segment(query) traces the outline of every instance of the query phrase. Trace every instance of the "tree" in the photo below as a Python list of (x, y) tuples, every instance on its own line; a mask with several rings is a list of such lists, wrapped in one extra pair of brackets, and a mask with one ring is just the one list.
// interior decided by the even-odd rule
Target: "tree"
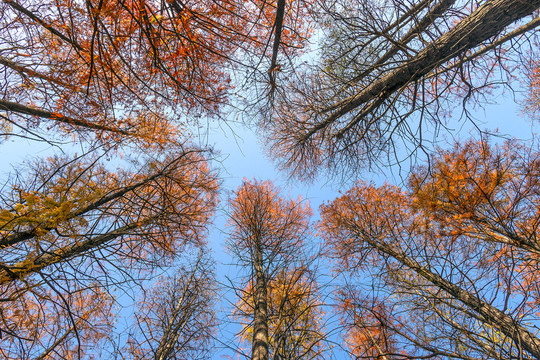
[[(3, 349), (10, 349), (6, 357), (25, 358), (43, 350), (28, 334), (50, 333), (57, 348), (74, 336), (60, 340), (59, 333), (50, 329), (65, 323), (64, 331), (72, 327), (71, 335), (76, 335), (76, 351), (80, 352), (82, 342), (93, 339), (79, 336), (79, 318), (84, 318), (88, 326), (99, 330), (103, 319), (110, 325), (110, 316), (105, 316), (113, 300), (112, 287), (119, 287), (128, 292), (130, 286), (139, 285), (157, 269), (171, 266), (187, 245), (199, 246), (203, 244), (207, 225), (216, 205), (217, 182), (199, 151), (193, 150), (147, 162), (143, 172), (111, 172), (96, 159), (74, 158), (53, 158), (37, 162), (27, 174), (19, 174), (4, 186), (0, 216), (1, 245), (0, 292), (3, 302), (10, 305), (10, 311), (1, 313), (1, 331), (9, 336), (2, 337)], [(104, 306), (89, 310), (78, 304), (87, 297), (103, 298)], [(61, 307), (63, 311), (49, 312), (56, 307)], [(87, 319), (94, 312), (98, 318)], [(83, 316), (78, 310), (90, 313)]]
[(383, 355), (399, 358), (439, 355), (459, 359), (486, 358), (506, 359), (515, 358), (536, 358), (540, 356), (540, 341), (536, 324), (537, 318), (538, 293), (535, 281), (538, 272), (537, 231), (540, 219), (538, 204), (538, 169), (540, 154), (511, 142), (502, 147), (491, 148), (485, 141), (457, 145), (452, 151), (438, 151), (431, 169), (420, 168), (410, 176), (410, 191), (387, 185), (378, 188), (360, 183), (334, 202), (322, 207), (322, 229), (331, 255), (337, 259), (340, 272), (359, 274), (373, 273), (370, 296), (368, 286), (360, 286), (366, 296), (373, 297), (387, 309), (392, 309), (388, 324), (399, 353), (387, 353)]
[(213, 307), (217, 294), (211, 258), (201, 249), (195, 261), (178, 268), (173, 276), (161, 279), (148, 293), (143, 300), (139, 302), (135, 321), (137, 328), (130, 333), (127, 348), (133, 359), (147, 359), (151, 358), (156, 360), (179, 359), (208, 359), (211, 352), (211, 342), (217, 324)]
[[(385, 2), (359, 0), (327, 3), (322, 1), (319, 18), (325, 35), (318, 64), (310, 64), (296, 68), (298, 76), (292, 77), (276, 97), (274, 112), (265, 129), (270, 143), (270, 149), (283, 167), (298, 177), (310, 180), (321, 167), (343, 174), (370, 164), (393, 163), (413, 154), (424, 145), (423, 139), (430, 130), (437, 130), (445, 125), (445, 117), (455, 111), (457, 102), (462, 104), (464, 116), (468, 115), (469, 104), (476, 105), (482, 102), (488, 91), (499, 85), (509, 83), (513, 75), (512, 65), (525, 61), (526, 51), (522, 46), (535, 34), (533, 30), (540, 24), (540, 18), (529, 19), (540, 6), (539, 1), (499, 0), (458, 2), (451, 0), (402, 1), (396, 0)], [(400, 155), (401, 146), (405, 147), (405, 155)]]
[[(203, 45), (196, 45), (200, 40), (190, 28), (189, 11), (177, 13), (171, 4), (164, 8), (157, 2), (135, 2), (125, 1), (25, 3), (7, 0), (2, 3), (3, 20), (1, 27), (4, 38), (0, 58), (5, 78), (0, 105), (6, 112), (3, 120), (27, 132), (40, 124), (40, 120), (49, 119), (49, 126), (70, 134), (96, 133), (96, 137), (106, 143), (128, 137), (134, 137), (147, 146), (154, 146), (174, 139), (176, 128), (166, 110), (176, 110), (178, 101), (185, 106), (200, 104), (209, 107), (221, 100), (227, 76), (211, 67), (216, 66), (209, 58), (204, 67), (192, 61), (203, 55)], [(212, 37), (204, 36), (211, 43)]]
[[(61, 151), (69, 153), (73, 150), (62, 145), (75, 143), (94, 156), (55, 157), (37, 162), (6, 181), (0, 200), (0, 298), (10, 308), (0, 313), (0, 345), (5, 358), (92, 357), (98, 355), (84, 350), (106, 337), (113, 325), (115, 286), (128, 293), (131, 287), (145, 288), (157, 270), (173, 265), (186, 246), (203, 245), (207, 225), (217, 204), (217, 177), (208, 167), (203, 152), (185, 145), (189, 133), (187, 120), (217, 115), (227, 102), (231, 85), (230, 73), (251, 54), (260, 59), (272, 56), (272, 68), (277, 62), (277, 52), (299, 47), (304, 39), (289, 22), (297, 13), (291, 10), (295, 2), (280, 1), (278, 22), (275, 2), (227, 0), (190, 1), (120, 0), (57, 1), (3, 0), (0, 6), (0, 136), (28, 138), (58, 146)], [(137, 164), (142, 170), (112, 171), (99, 160), (103, 157), (113, 157), (117, 149), (151, 159)], [(188, 285), (172, 279), (167, 289), (179, 289)], [(144, 321), (139, 324), (155, 334), (161, 331)], [(169, 356), (171, 340), (163, 337), (165, 352)], [(275, 38), (272, 55), (267, 50), (273, 33)], [(84, 301), (96, 306), (86, 310)]]
[[(49, 1), (43, 2), (4, 0), (1, 4), (2, 19), (0, 23), (0, 70), (5, 80), (0, 88), (1, 124), (6, 133), (50, 141), (51, 132), (42, 133), (37, 131), (43, 121), (47, 128), (89, 140), (95, 137), (104, 144), (113, 146), (122, 139), (129, 139), (146, 147), (159, 147), (180, 140), (176, 133), (185, 126), (177, 120), (191, 114), (195, 119), (205, 114), (215, 115), (227, 101), (227, 93), (230, 88), (230, 71), (246, 52), (264, 54), (273, 29), (275, 15), (274, 4), (264, 1), (245, 2), (234, 0), (180, 1), (128, 0), (98, 1)], [(304, 39), (295, 32), (284, 28), (277, 40), (284, 47), (296, 47)]]
[[(324, 313), (322, 309), (324, 305), (321, 299), (313, 272), (304, 267), (281, 270), (268, 285), (267, 297), (268, 301), (268, 329), (269, 335), (268, 346), (271, 359), (321, 359), (326, 349), (324, 345), (325, 335), (322, 325)], [(241, 339), (252, 344), (253, 331), (252, 322), (254, 310), (254, 293), (253, 286), (249, 284), (247, 288), (241, 291), (242, 295), (237, 304), (237, 311), (243, 325), (240, 335)]]
[(376, 300), (366, 299), (359, 293), (353, 289), (344, 288), (340, 293), (339, 302), (339, 308), (342, 315), (342, 323), (344, 335), (344, 339), (349, 348), (352, 355), (356, 358), (362, 358), (387, 360), (391, 358), (392, 354), (397, 354), (396, 342), (395, 338), (397, 334), (393, 331), (398, 325), (391, 322), (391, 312), (386, 308), (384, 304)]
[(281, 197), (278, 190), (269, 182), (253, 182), (245, 180), (239, 189), (235, 192), (235, 196), (230, 202), (229, 226), (231, 230), (228, 247), (243, 267), (249, 269), (249, 288), (251, 288), (243, 298), (252, 297), (253, 301), (248, 300), (246, 305), (253, 308), (252, 343), (251, 359), (256, 360), (268, 359), (270, 342), (269, 333), (269, 309), (278, 304), (269, 304), (270, 297), (268, 292), (279, 273), (285, 271), (298, 255), (299, 250), (308, 234), (308, 218), (311, 214), (310, 206), (301, 199), (293, 200), (287, 200)]
[(87, 282), (83, 285), (72, 282), (62, 284), (44, 277), (40, 282), (35, 281), (32, 288), (19, 291), (7, 291), (3, 286), (0, 295), (3, 303), (0, 314), (0, 330), (2, 334), (0, 354), (5, 359), (40, 359), (93, 358), (100, 353), (98, 349), (105, 344), (114, 326), (114, 320), (116, 315), (113, 298), (99, 284)]

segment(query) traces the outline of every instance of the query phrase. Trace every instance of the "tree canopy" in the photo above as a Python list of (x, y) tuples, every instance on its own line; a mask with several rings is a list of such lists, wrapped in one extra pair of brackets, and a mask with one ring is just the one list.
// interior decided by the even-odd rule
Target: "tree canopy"
[(530, 61), (527, 54), (536, 53), (537, 47), (528, 45), (537, 42), (535, 30), (540, 21), (535, 12), (540, 5), (537, 1), (510, 0), (506, 1), (373, 1), (360, 0), (321, 2), (320, 28), (323, 36), (320, 54), (316, 62), (298, 67), (297, 75), (289, 78), (276, 101), (266, 134), (271, 152), (281, 167), (300, 179), (311, 179), (324, 168), (331, 174), (353, 174), (366, 166), (397, 163), (421, 150), (430, 134), (445, 126), (448, 116), (461, 116), (453, 110), (461, 107), (466, 118), (471, 108), (489, 100), (490, 91), (499, 86), (512, 86), (516, 68)]
[[(512, 132), (505, 143), (475, 119), (478, 110), (492, 102), (516, 100), (523, 118), (535, 127), (540, 113), (539, 0), (83, 0), (1, 0), (0, 11), (0, 160), (12, 165), (0, 175), (0, 357), (8, 359), (210, 359), (221, 349), (223, 356), (259, 360), (328, 359), (540, 359), (539, 279), (540, 159), (537, 140), (522, 141)], [(229, 172), (218, 141), (213, 148), (209, 128), (220, 127), (241, 134), (249, 126), (255, 127), (262, 148), (280, 171), (272, 181)], [(282, 175), (293, 185), (321, 180), (322, 188), (305, 196), (286, 194), (278, 184)], [(401, 185), (367, 183), (365, 174), (372, 169), (394, 172), (398, 168)], [(332, 186), (348, 187), (353, 186), (313, 211), (309, 201)], [(476, 128), (469, 141), (461, 141), (462, 133), (449, 129), (462, 126)], [(33, 145), (49, 145), (43, 154)], [(17, 164), (18, 153), (28, 156)]]
[[(537, 358), (540, 354), (540, 340), (537, 329), (538, 313), (538, 292), (535, 277), (538, 270), (536, 245), (539, 220), (538, 177), (539, 153), (510, 142), (500, 147), (492, 147), (485, 141), (461, 144), (449, 151), (438, 151), (432, 169), (420, 168), (410, 175), (409, 190), (387, 185), (380, 187), (359, 183), (341, 197), (322, 207), (321, 229), (327, 242), (328, 254), (337, 260), (336, 270), (358, 276), (367, 271), (372, 274), (375, 288), (348, 288), (343, 291), (343, 309), (353, 321), (355, 332), (370, 334), (378, 340), (368, 339), (378, 349), (362, 348), (364, 352), (392, 358), (404, 358), (442, 355), (451, 358), (469, 359), (474, 358)], [(371, 326), (373, 316), (380, 325)], [(387, 334), (381, 339), (381, 325)], [(377, 300), (365, 303), (371, 297)]]

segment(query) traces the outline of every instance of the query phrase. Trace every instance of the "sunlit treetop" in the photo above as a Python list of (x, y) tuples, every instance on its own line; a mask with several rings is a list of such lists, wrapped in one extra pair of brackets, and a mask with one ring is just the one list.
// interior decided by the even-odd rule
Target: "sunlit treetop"
[(509, 241), (536, 253), (540, 250), (536, 243), (538, 222), (540, 218), (540, 208), (538, 204), (540, 185), (539, 179), (540, 171), (540, 157), (537, 148), (527, 146), (516, 141), (509, 141), (499, 146), (490, 145), (488, 141), (469, 141), (462, 144), (456, 144), (453, 149), (438, 152), (430, 167), (419, 167), (411, 176), (409, 182), (412, 200), (412, 207), (438, 222), (447, 222), (446, 233), (456, 235), (473, 235), (483, 232), (504, 242)]
[(265, 266), (276, 266), (273, 261), (279, 262), (279, 259), (293, 259), (297, 251), (302, 245), (308, 232), (309, 217), (312, 213), (309, 203), (301, 198), (292, 201), (281, 196), (280, 191), (269, 181), (263, 182), (244, 180), (243, 184), (235, 193), (235, 197), (230, 200), (230, 214), (228, 225), (231, 230), (229, 248), (243, 259), (250, 261), (250, 254), (254, 246), (260, 246), (264, 257)]
[[(540, 209), (538, 205), (540, 186), (538, 179), (540, 160), (539, 152), (514, 140), (498, 146), (492, 145), (487, 141), (479, 140), (457, 144), (450, 150), (440, 150), (434, 155), (430, 166), (417, 167), (409, 177), (408, 188), (404, 189), (389, 185), (378, 187), (363, 183), (359, 183), (332, 203), (321, 208), (323, 219), (333, 220), (324, 222), (323, 236), (345, 238), (352, 224), (369, 224), (369, 232), (383, 238), (403, 234), (425, 238), (426, 242), (435, 244), (437, 236), (445, 237), (452, 241), (461, 239), (473, 238), (494, 243), (509, 245), (537, 255), (540, 249), (537, 243), (537, 227), (540, 220)], [(346, 242), (336, 244), (334, 251), (350, 248)], [(481, 242), (468, 241), (470, 248)], [(351, 244), (357, 243), (350, 237)], [(344, 256), (337, 256), (343, 262)]]
[[(538, 227), (540, 221), (538, 167), (540, 156), (536, 146), (530, 147), (513, 140), (499, 146), (480, 140), (456, 144), (453, 149), (437, 151), (430, 165), (418, 168), (410, 175), (408, 189), (389, 185), (377, 186), (359, 182), (336, 200), (321, 207), (321, 220), (319, 227), (326, 243), (327, 255), (335, 261), (335, 271), (351, 276), (373, 275), (372, 283), (362, 289), (368, 296), (387, 293), (386, 304), (395, 304), (393, 312), (411, 318), (391, 327), (407, 348), (424, 353), (445, 352), (448, 356), (461, 357), (470, 341), (469, 348), (481, 354), (497, 353), (507, 359), (522, 348), (536, 358), (540, 352), (540, 343), (533, 325), (538, 319), (539, 292), (537, 287), (539, 262)], [(424, 334), (409, 326), (411, 321), (430, 326), (441, 336), (434, 336), (429, 331)], [(376, 314), (359, 299), (354, 307)], [(448, 346), (446, 339), (459, 342), (459, 347)], [(487, 333), (500, 340), (485, 339)]]

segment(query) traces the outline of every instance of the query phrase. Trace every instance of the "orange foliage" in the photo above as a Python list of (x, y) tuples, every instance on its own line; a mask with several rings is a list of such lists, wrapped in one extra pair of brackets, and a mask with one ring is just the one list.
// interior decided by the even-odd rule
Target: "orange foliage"
[[(320, 209), (322, 220), (319, 225), (321, 235), (326, 241), (328, 255), (335, 259), (342, 270), (349, 270), (370, 265), (369, 258), (376, 262), (378, 258), (372, 248), (358, 241), (358, 237), (369, 236), (381, 239), (403, 232), (407, 232), (412, 220), (408, 212), (409, 200), (404, 192), (395, 186), (385, 185), (379, 188), (359, 182), (356, 186), (330, 204), (322, 205)], [(366, 230), (357, 234), (354, 232)]]
[[(116, 173), (110, 172), (97, 162), (53, 158), (36, 164), (26, 183), (14, 184), (11, 197), (5, 197), (0, 212), (0, 243), (4, 248), (6, 261), (14, 261), (21, 256), (13, 247), (27, 240), (23, 238), (16, 242), (8, 240), (27, 232), (35, 244), (28, 252), (35, 251), (60, 252), (73, 243), (79, 243), (90, 234), (105, 234), (126, 225), (133, 224), (138, 228), (137, 234), (123, 234), (125, 250), (132, 257), (162, 256), (175, 253), (186, 243), (199, 244), (203, 242), (204, 230), (199, 224), (205, 224), (212, 215), (217, 199), (216, 195), (217, 183), (203, 158), (195, 152), (188, 152), (161, 162), (149, 162), (145, 171), (138, 173), (120, 171)], [(147, 238), (143, 243), (137, 240), (141, 235)], [(51, 231), (62, 233), (60, 237)]]
[(515, 142), (507, 142), (503, 147), (493, 148), (486, 142), (468, 142), (462, 145), (456, 145), (452, 151), (440, 151), (430, 169), (420, 168), (410, 178), (411, 197), (413, 202), (412, 208), (441, 225), (440, 230), (444, 235), (455, 236), (465, 235), (473, 238), (510, 244), (537, 253), (540, 249), (530, 241), (536, 234), (540, 213), (537, 199), (540, 186), (540, 156)]
[(3, 359), (18, 359), (35, 358), (42, 355), (42, 359), (55, 359), (59, 357), (66, 359), (75, 359), (83, 357), (93, 359), (100, 354), (94, 350), (109, 334), (114, 324), (113, 298), (98, 287), (85, 289), (73, 288), (69, 294), (58, 294), (50, 289), (41, 289), (36, 287), (26, 294), (14, 297), (8, 302), (9, 306), (4, 307), (0, 315), (0, 328), (3, 334), (0, 344), (0, 354)]
[[(309, 204), (301, 199), (291, 200), (281, 197), (278, 189), (270, 181), (262, 182), (245, 180), (230, 201), (230, 211), (228, 225), (230, 229), (228, 247), (238, 260), (240, 264), (248, 269), (249, 285), (240, 301), (239, 309), (243, 319), (251, 319), (250, 326), (244, 326), (243, 339), (252, 338), (252, 358), (268, 358), (268, 349), (272, 347), (275, 353), (288, 352), (292, 354), (296, 344), (297, 352), (311, 352), (310, 347), (318, 355), (320, 338), (319, 331), (314, 331), (318, 325), (318, 314), (314, 285), (307, 282), (308, 278), (304, 277), (308, 270), (302, 268), (297, 271), (290, 271), (292, 265), (301, 260), (302, 248), (305, 239), (308, 234), (309, 217), (312, 213)], [(314, 319), (307, 316), (308, 312)]]
[(228, 224), (231, 229), (229, 248), (236, 253), (249, 252), (255, 244), (259, 244), (266, 259), (277, 257), (293, 259), (297, 250), (302, 246), (312, 211), (308, 203), (300, 197), (295, 200), (288, 200), (280, 197), (279, 190), (268, 181), (262, 182), (244, 180), (243, 184), (235, 193), (236, 197), (230, 201), (231, 211)]
[[(191, 113), (198, 117), (203, 113), (215, 114), (227, 100), (227, 92), (231, 89), (229, 70), (245, 52), (264, 53), (272, 31), (275, 3), (263, 1), (247, 2), (236, 0), (172, 1), (142, 0), (83, 1), (48, 1), (35, 4), (10, 0), (1, 4), (4, 16), (0, 26), (5, 37), (0, 42), (3, 48), (16, 48), (8, 58), (0, 57), (6, 81), (5, 101), (35, 108), (22, 110), (11, 105), (7, 106), (11, 120), (24, 127), (17, 115), (28, 114), (35, 116), (26, 118), (29, 128), (40, 126), (39, 118), (50, 118), (61, 131), (81, 135), (91, 130), (101, 142), (113, 145), (127, 135), (145, 146), (163, 147), (180, 139), (178, 135), (184, 131), (177, 119)], [(287, 3), (286, 28), (283, 32), (282, 43), (288, 49), (300, 48), (305, 40), (304, 14), (308, 10), (303, 2), (297, 0)]]
[[(31, 170), (22, 179), (14, 179), (11, 189), (2, 195), (0, 213), (0, 254), (2, 261), (0, 268), (0, 293), (3, 300), (10, 308), (22, 310), (0, 313), (0, 330), (9, 331), (4, 339), (6, 354), (13, 358), (20, 358), (28, 346), (33, 355), (59, 340), (55, 347), (59, 349), (69, 345), (79, 353), (85, 345), (71, 339), (85, 327), (69, 317), (85, 319), (85, 311), (95, 311), (75, 304), (65, 311), (64, 320), (50, 320), (59, 312), (56, 308), (89, 296), (95, 301), (101, 297), (109, 308), (113, 300), (111, 290), (117, 286), (128, 287), (152, 274), (154, 270), (171, 264), (188, 245), (200, 246), (205, 243), (206, 226), (217, 204), (217, 181), (199, 151), (187, 151), (176, 156), (171, 155), (160, 161), (148, 161), (143, 172), (122, 171), (112, 172), (95, 159), (69, 159), (53, 158), (33, 164)], [(102, 336), (101, 329), (110, 327), (113, 315), (109, 314), (87, 324)], [(74, 326), (68, 337), (62, 338), (62, 331), (50, 331), (51, 324), (64, 325), (63, 332)], [(42, 343), (34, 343), (34, 335), (44, 339)], [(96, 304), (96, 312), (105, 310)], [(80, 300), (88, 306), (91, 300)], [(88, 342), (97, 335), (88, 335)], [(49, 335), (37, 335), (45, 332)]]
[(540, 209), (538, 198), (540, 191), (540, 155), (514, 142), (509, 142), (501, 147), (490, 147), (486, 141), (458, 144), (451, 150), (438, 152), (429, 168), (425, 167), (418, 168), (409, 178), (409, 193), (387, 185), (377, 188), (360, 183), (331, 204), (321, 207), (323, 236), (327, 239), (330, 253), (347, 268), (353, 266), (363, 266), (359, 259), (363, 259), (370, 250), (358, 242), (356, 237), (350, 237), (352, 229), (369, 229), (369, 235), (381, 238), (400, 238), (402, 233), (409, 237), (416, 236), (423, 239), (424, 246), (445, 247), (450, 250), (454, 241), (459, 241), (462, 248), (466, 247), (470, 253), (482, 246), (485, 256), (482, 260), (484, 264), (509, 256), (510, 247), (528, 252), (527, 257), (537, 258), (540, 254), (540, 247), (535, 241), (540, 220)]
[[(380, 271), (379, 275), (386, 285), (403, 290), (406, 297), (415, 292), (420, 296), (428, 296), (438, 316), (456, 321), (450, 314), (456, 311), (447, 293), (441, 302), (441, 292), (427, 289), (432, 285), (420, 277), (424, 269), (456, 283), (480, 298), (485, 297), (494, 303), (498, 297), (521, 297), (523, 302), (504, 306), (512, 307), (512, 312), (524, 317), (533, 315), (540, 300), (540, 294), (538, 290), (540, 247), (537, 239), (540, 222), (540, 153), (513, 140), (499, 146), (490, 146), (487, 141), (468, 141), (449, 150), (439, 150), (428, 167), (417, 168), (410, 176), (408, 191), (387, 185), (380, 187), (359, 183), (332, 203), (321, 206), (321, 220), (319, 227), (326, 242), (327, 254), (337, 261), (337, 272), (363, 272)], [(366, 343), (368, 332), (363, 332), (351, 335), (356, 337), (353, 342)], [(370, 327), (375, 327), (364, 313), (358, 316)], [(380, 330), (368, 333), (375, 338), (380, 335)], [(362, 348), (374, 356), (373, 348)], [(351, 305), (344, 300), (345, 310)], [(360, 308), (367, 308), (360, 300)], [(468, 325), (458, 324), (466, 329)]]
[(344, 338), (352, 354), (358, 358), (369, 359), (389, 359), (393, 357), (389, 354), (397, 354), (394, 328), (396, 325), (391, 318), (391, 314), (384, 304), (377, 300), (369, 301), (366, 299), (362, 299), (360, 294), (355, 292), (351, 293), (340, 291), (340, 310), (342, 314), (341, 320), (346, 332)]
[(525, 113), (533, 117), (537, 118), (540, 114), (540, 61), (533, 61), (531, 65), (532, 69), (530, 71), (528, 79), (528, 89), (527, 98), (525, 99), (524, 108)]

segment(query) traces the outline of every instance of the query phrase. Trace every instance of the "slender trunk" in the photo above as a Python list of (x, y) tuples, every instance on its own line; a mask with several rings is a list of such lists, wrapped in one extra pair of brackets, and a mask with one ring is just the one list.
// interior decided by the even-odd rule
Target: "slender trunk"
[(268, 360), (268, 315), (267, 292), (267, 280), (266, 275), (263, 270), (263, 261), (262, 250), (260, 241), (255, 241), (254, 252), (254, 258), (255, 282), (256, 280), (254, 295), (254, 316), (253, 327), (252, 350), (252, 360)]
[(274, 25), (274, 39), (273, 50), (270, 68), (268, 72), (272, 88), (276, 87), (275, 80), (276, 76), (275, 73), (278, 69), (277, 68), (277, 58), (279, 50), (279, 46), (281, 42), (282, 29), (284, 17), (286, 0), (278, 0)]
[(525, 350), (540, 360), (540, 339), (523, 327), (511, 317), (490, 304), (483, 301), (475, 295), (434, 273), (414, 260), (410, 258), (402, 252), (383, 242), (379, 242), (375, 239), (369, 236), (361, 236), (362, 240), (379, 251), (392, 257), (415, 272), (419, 275), (466, 305), (485, 319), (487, 324), (497, 329), (506, 336), (512, 340), (517, 348)]
[[(190, 276), (190, 278), (176, 304), (168, 322), (154, 356), (154, 360), (168, 360), (178, 344), (178, 339), (188, 324), (188, 320), (192, 317), (198, 305), (194, 303), (198, 300), (192, 297), (198, 297), (200, 293), (194, 294), (191, 293), (191, 289), (192, 285), (195, 281), (195, 277), (202, 259), (202, 253), (200, 253), (196, 264)], [(206, 289), (199, 289), (196, 283), (197, 291), (203, 291)]]

